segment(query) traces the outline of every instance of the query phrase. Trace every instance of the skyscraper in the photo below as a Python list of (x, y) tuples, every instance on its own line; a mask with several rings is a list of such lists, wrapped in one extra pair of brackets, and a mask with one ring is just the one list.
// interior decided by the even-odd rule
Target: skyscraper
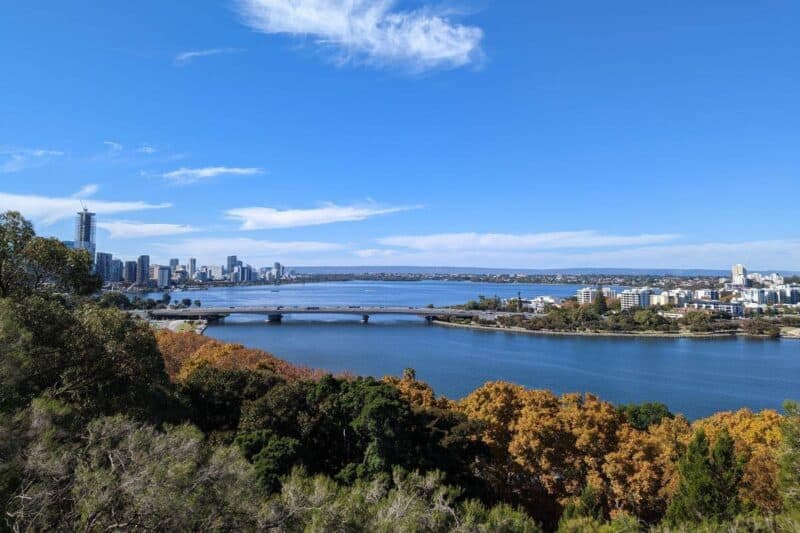
[(188, 274), (190, 279), (192, 279), (195, 275), (197, 271), (197, 262), (196, 258), (190, 258), (188, 264)]
[(232, 255), (227, 257), (227, 268), (226, 273), (230, 275), (233, 271), (238, 262), (237, 257), (236, 255)]
[(113, 257), (112, 254), (99, 252), (96, 255), (95, 270), (96, 274), (98, 274), (104, 282), (108, 281), (112, 281), (111, 276), (111, 265)]
[(109, 281), (114, 282), (118, 282), (122, 281), (123, 271), (123, 264), (121, 260), (117, 259), (112, 259), (110, 267), (110, 272)]
[(146, 286), (149, 284), (150, 274), (150, 257), (147, 255), (143, 255), (138, 258), (137, 263), (136, 284), (142, 286)]
[(137, 279), (137, 261), (125, 261), (124, 265), (122, 277), (125, 282), (131, 284), (136, 283)]
[(75, 232), (74, 249), (85, 250), (89, 252), (93, 265), (95, 258), (96, 214), (91, 212), (84, 208), (83, 211), (77, 213), (75, 228)]
[(734, 285), (745, 286), (747, 285), (747, 269), (741, 264), (737, 264), (732, 267), (732, 282)]
[(169, 262), (169, 267), (171, 274), (174, 274), (181, 261), (177, 258), (171, 258)]

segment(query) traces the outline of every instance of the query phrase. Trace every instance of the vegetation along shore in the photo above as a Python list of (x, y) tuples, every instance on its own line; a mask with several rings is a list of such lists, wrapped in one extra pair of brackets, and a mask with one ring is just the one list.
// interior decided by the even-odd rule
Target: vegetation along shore
[(798, 531), (800, 522), (800, 406), (788, 401), (783, 412), (738, 410), (691, 421), (660, 404), (613, 405), (589, 393), (557, 394), (504, 382), (489, 382), (459, 400), (440, 397), (409, 368), (402, 376), (379, 378), (329, 374), (322, 370), (295, 366), (263, 351), (223, 343), (192, 332), (157, 330), (96, 297), (98, 279), (90, 273), (88, 255), (35, 235), (30, 224), (16, 213), (0, 215), (0, 526), (0, 531), (456, 531), (460, 532), (519, 531)]

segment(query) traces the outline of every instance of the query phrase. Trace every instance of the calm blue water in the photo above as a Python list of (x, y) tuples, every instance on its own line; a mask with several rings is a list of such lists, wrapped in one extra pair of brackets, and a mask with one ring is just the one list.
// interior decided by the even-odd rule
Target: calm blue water
[[(800, 399), (800, 341), (729, 339), (699, 340), (535, 336), (495, 332), (483, 332), (427, 325), (415, 317), (372, 317), (370, 325), (361, 325), (356, 317), (285, 317), (282, 325), (269, 325), (252, 316), (233, 317), (206, 330), (209, 336), (267, 350), (291, 362), (330, 370), (377, 376), (401, 374), (404, 367), (415, 367), (417, 376), (448, 397), (459, 399), (488, 380), (507, 380), (533, 388), (547, 388), (557, 393), (589, 391), (615, 403), (660, 401), (691, 418), (706, 416), (713, 412), (748, 407), (753, 409), (779, 408), (784, 398)], [(560, 297), (572, 295), (577, 287), (569, 285), (505, 285), (457, 282), (349, 282), (280, 286), (275, 293), (271, 287), (245, 287), (189, 292), (184, 296), (202, 300), (204, 306), (264, 304), (287, 305), (444, 305), (461, 303), (479, 296), (516, 296), (518, 291), (525, 297), (547, 294)], [(173, 298), (183, 298), (183, 293), (173, 293)]]

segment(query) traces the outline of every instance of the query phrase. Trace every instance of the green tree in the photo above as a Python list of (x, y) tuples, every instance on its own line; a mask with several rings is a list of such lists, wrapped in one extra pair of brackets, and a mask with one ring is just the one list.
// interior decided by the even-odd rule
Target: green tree
[(782, 423), (782, 443), (780, 453), (780, 485), (785, 507), (790, 510), (800, 511), (800, 404), (793, 401), (786, 401), (784, 405), (784, 417)]
[(735, 457), (733, 440), (724, 428), (719, 435), (713, 449), (709, 451), (709, 442), (703, 429), (697, 431), (687, 450), (686, 454), (679, 464), (680, 482), (678, 489), (669, 506), (666, 515), (667, 521), (674, 525), (707, 521), (721, 522), (733, 519), (739, 511), (738, 487), (743, 471), (741, 461)]
[(0, 215), (0, 297), (5, 298), (20, 290), (28, 276), (23, 260), (23, 251), (35, 234), (32, 224), (28, 221), (18, 212), (9, 211)]
[(598, 286), (597, 289), (598, 293), (596, 298), (593, 303), (593, 308), (598, 315), (601, 316), (605, 315), (608, 311), (606, 299), (603, 293), (602, 286)]
[(101, 279), (91, 272), (91, 258), (86, 251), (69, 249), (56, 239), (48, 239), (36, 237), (30, 222), (16, 212), (6, 212), (0, 216), (0, 298), (12, 297), (18, 299), (24, 299), (34, 291), (46, 288), (51, 291), (65, 292), (83, 295), (90, 294), (100, 289)]
[(640, 404), (630, 404), (623, 406), (618, 409), (626, 418), (629, 423), (635, 428), (642, 431), (646, 430), (652, 425), (657, 425), (663, 418), (674, 418), (674, 414), (670, 412), (668, 408), (665, 404), (656, 402), (648, 402)]

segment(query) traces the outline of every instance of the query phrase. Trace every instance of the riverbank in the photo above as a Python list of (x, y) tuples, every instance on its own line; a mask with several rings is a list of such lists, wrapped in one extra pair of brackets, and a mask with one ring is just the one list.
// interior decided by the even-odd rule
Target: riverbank
[[(704, 333), (686, 332), (679, 332), (675, 333), (654, 331), (650, 332), (615, 332), (593, 331), (565, 331), (543, 330), (532, 330), (516, 327), (488, 326), (487, 325), (454, 323), (434, 320), (433, 324), (440, 326), (486, 331), (514, 333), (542, 336), (596, 337), (633, 338), (688, 338), (695, 339), (730, 338), (747, 335), (737, 330)], [(768, 338), (765, 336), (760, 336), (756, 338)], [(798, 332), (798, 338), (800, 338), (800, 332)]]

